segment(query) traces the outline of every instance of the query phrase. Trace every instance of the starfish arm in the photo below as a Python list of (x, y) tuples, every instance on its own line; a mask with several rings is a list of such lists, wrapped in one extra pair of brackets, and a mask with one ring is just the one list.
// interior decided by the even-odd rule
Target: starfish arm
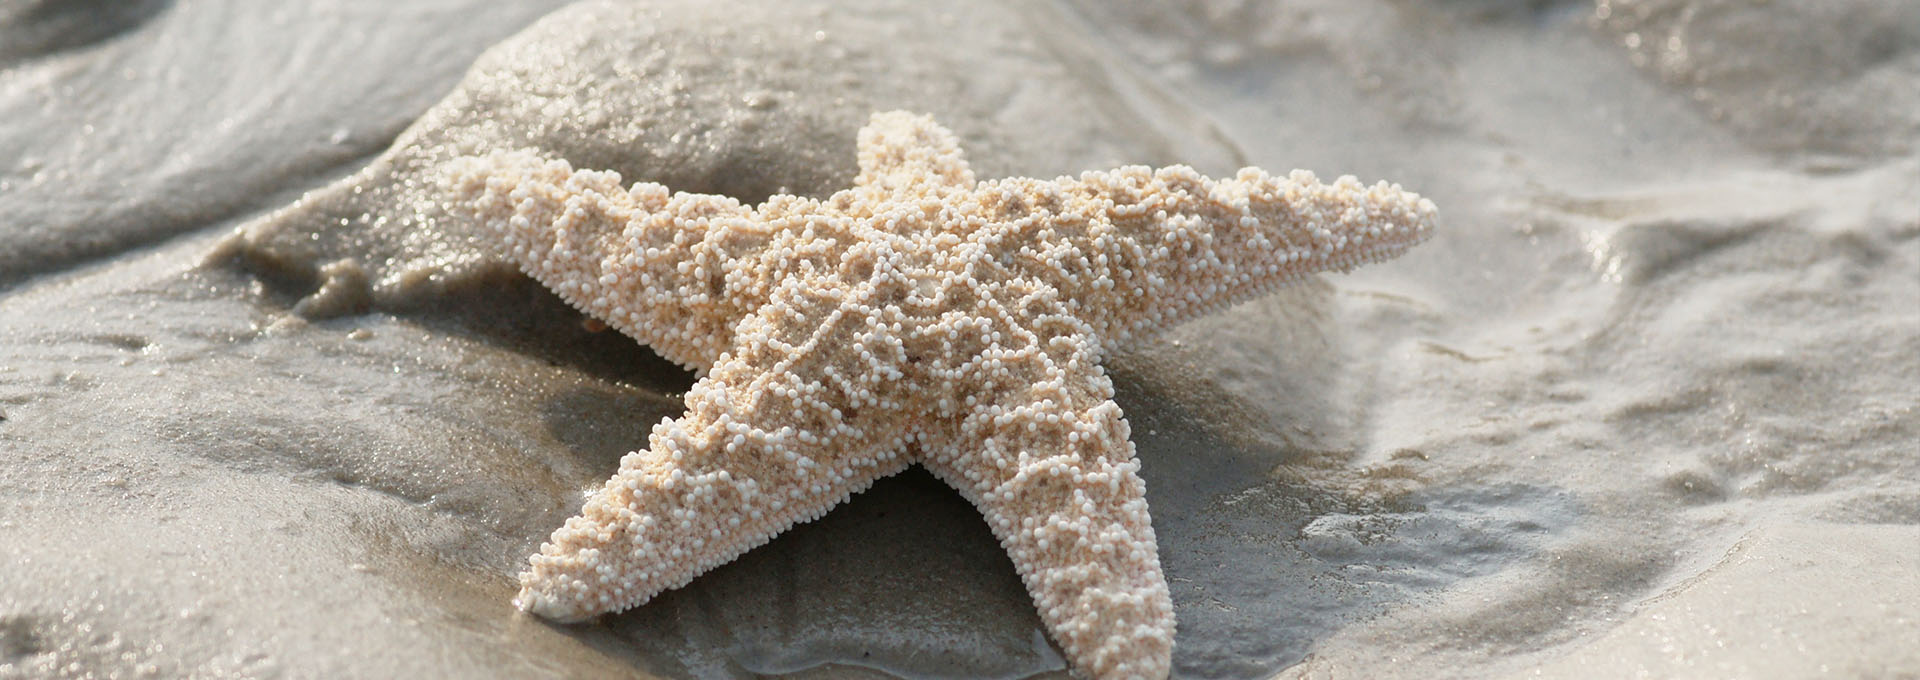
[(1348, 175), (1326, 184), (1306, 170), (1278, 178), (1257, 168), (1244, 168), (1233, 178), (1213, 181), (1182, 165), (1153, 170), (1136, 166), (1049, 181), (1018, 178), (982, 184), (975, 195), (996, 221), (1019, 223), (1039, 214), (1046, 217), (1001, 246), (1021, 272), (1059, 288), (1111, 346), (1139, 333), (1170, 327), (1323, 271), (1343, 271), (1399, 255), (1431, 235), (1437, 210), (1431, 201), (1385, 181), (1368, 187)]
[(928, 446), (923, 464), (958, 490), (982, 511), (1032, 595), (1043, 620), (1077, 672), (1096, 678), (1161, 678), (1169, 673), (1175, 623), (1169, 593), (1160, 567), (1155, 538), (1127, 424), (1098, 361), (1098, 346), (1080, 323), (1081, 331), (1041, 338), (1034, 351), (1005, 352), (991, 360), (1014, 374), (1040, 376), (1029, 387), (1012, 389), (997, 401), (979, 404), (963, 418), (950, 442)]
[(563, 160), (545, 160), (527, 150), (456, 159), (447, 174), (457, 209), (469, 212), (501, 238), (501, 248), (527, 273), (575, 307), (655, 349), (662, 357), (703, 372), (732, 344), (731, 329), (764, 299), (746, 273), (767, 241), (766, 230), (753, 226), (753, 211), (728, 197), (683, 193), (671, 194), (661, 184), (641, 183), (623, 189), (619, 173), (573, 169)]
[(867, 319), (833, 311), (828, 298), (816, 297), (806, 309), (793, 304), (810, 293), (791, 283), (782, 296), (743, 322), (737, 334), (743, 343), (686, 393), (687, 414), (655, 426), (648, 449), (625, 455), (618, 473), (587, 499), (581, 512), (556, 531), (519, 577), (522, 588), (514, 603), (522, 609), (555, 621), (575, 621), (636, 606), (756, 547), (798, 522), (810, 521), (877, 480), (903, 469), (909, 462), (899, 454), (910, 443), (899, 409), (869, 403), (859, 385), (872, 377), (851, 372), (837, 343), (847, 329), (864, 325)]
[[(857, 135), (857, 153), (860, 172), (855, 182), (855, 192), (869, 204), (911, 197), (939, 198), (940, 193), (971, 188), (975, 182), (974, 176), (960, 148), (957, 137), (930, 117), (901, 111), (875, 113)], [(935, 193), (922, 194), (930, 189)]]

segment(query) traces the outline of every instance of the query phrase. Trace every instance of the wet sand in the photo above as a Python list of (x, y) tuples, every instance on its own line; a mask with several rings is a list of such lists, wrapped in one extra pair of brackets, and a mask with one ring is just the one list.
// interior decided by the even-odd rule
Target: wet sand
[(1130, 163), (1187, 163), (1218, 177), (1244, 164), (1397, 181), (1441, 205), (1441, 233), (1404, 258), (1249, 303), (1132, 347), (1109, 362), (1134, 433), (1179, 621), (1176, 677), (1893, 676), (1920, 673), (1920, 455), (1920, 10), (1898, 0), (1376, 3), (1092, 3), (944, 8), (871, 0), (822, 6), (748, 2), (719, 11), (691, 2), (521, 4), (349, 2), (299, 10), (238, 3), (126, 3), (123, 9), (0, 8), (0, 613), (0, 677), (170, 676), (425, 677), (949, 677), (1065, 675), (1011, 566), (971, 506), (921, 471), (909, 471), (642, 608), (586, 626), (554, 627), (509, 607), (518, 567), (661, 417), (676, 415), (691, 376), (615, 333), (601, 332), (496, 256), (473, 226), (447, 217), (430, 177), (451, 157), (526, 146), (637, 180), (755, 200), (777, 192), (826, 195), (853, 177), (853, 133), (874, 109), (926, 110), (962, 136), (979, 176), (1054, 175)]

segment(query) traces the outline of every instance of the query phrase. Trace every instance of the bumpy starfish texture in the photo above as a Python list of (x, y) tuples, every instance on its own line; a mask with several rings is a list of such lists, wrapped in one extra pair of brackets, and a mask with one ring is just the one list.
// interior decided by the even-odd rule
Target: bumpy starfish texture
[(1348, 269), (1399, 254), (1429, 236), (1436, 210), (1430, 201), (1385, 183), (1367, 187), (1347, 176), (1327, 185), (1302, 170), (1280, 179), (1254, 168), (1215, 182), (1186, 167), (1129, 167), (1048, 181), (1024, 178), (976, 182), (952, 134), (925, 116), (879, 113), (858, 134), (859, 175), (853, 187), (822, 200), (781, 195), (753, 208), (722, 196), (686, 194), (645, 182), (624, 188), (617, 173), (578, 170), (524, 151), (458, 160), (447, 177), (458, 207), (494, 228), (511, 259), (570, 303), (703, 376), (686, 394), (686, 414), (656, 425), (647, 448), (624, 456), (618, 472), (529, 560), (515, 604), (548, 620), (575, 621), (636, 606), (822, 513), (881, 478), (918, 462), (976, 504), (1009, 554), (1047, 626), (1077, 672), (1094, 677), (1163, 677), (1169, 672), (1175, 622), (1128, 430), (1100, 360), (1114, 346), (1320, 271)]

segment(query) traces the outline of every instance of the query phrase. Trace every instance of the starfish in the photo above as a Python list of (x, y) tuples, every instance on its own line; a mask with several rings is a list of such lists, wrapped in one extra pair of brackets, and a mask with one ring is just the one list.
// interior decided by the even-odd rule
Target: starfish
[(1250, 167), (1229, 180), (1213, 181), (1186, 167), (1128, 167), (1047, 181), (1027, 178), (976, 181), (954, 135), (927, 117), (892, 111), (873, 115), (856, 139), (860, 172), (853, 186), (822, 200), (777, 194), (755, 208), (723, 196), (676, 193), (651, 182), (624, 187), (617, 173), (580, 170), (525, 150), (459, 159), (446, 177), (457, 208), (490, 227), (513, 262), (569, 303), (701, 375), (685, 395), (686, 413), (654, 426), (647, 448), (625, 455), (617, 472), (531, 557), (514, 604), (549, 621), (574, 622), (640, 605), (826, 511), (880, 479), (918, 462), (974, 504), (1009, 554), (1048, 629), (1077, 673), (1098, 678), (1163, 677), (1169, 672), (1175, 620), (1128, 428), (1100, 359), (1124, 343), (1324, 270), (1344, 270), (1399, 254), (1431, 234), (1434, 204), (1386, 182), (1368, 187), (1347, 176), (1327, 185), (1303, 170), (1280, 179)]

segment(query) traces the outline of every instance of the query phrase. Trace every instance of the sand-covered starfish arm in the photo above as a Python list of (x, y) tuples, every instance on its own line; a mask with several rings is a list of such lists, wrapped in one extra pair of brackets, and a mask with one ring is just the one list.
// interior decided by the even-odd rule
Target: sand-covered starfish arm
[(768, 236), (754, 210), (724, 196), (669, 192), (665, 186), (644, 182), (625, 188), (618, 172), (575, 170), (564, 160), (546, 160), (529, 150), (458, 159), (449, 166), (447, 179), (458, 209), (483, 221), (502, 238), (502, 250), (525, 271), (575, 307), (655, 349), (663, 357), (702, 372), (732, 345), (732, 328), (767, 299), (763, 278), (750, 271)]
[(810, 290), (789, 281), (776, 299), (742, 324), (742, 345), (687, 391), (687, 414), (655, 426), (648, 448), (623, 457), (619, 471), (588, 499), (580, 513), (555, 532), (521, 575), (517, 607), (555, 621), (577, 621), (633, 607), (759, 545), (798, 522), (811, 521), (880, 478), (896, 473), (911, 462), (904, 456), (911, 441), (898, 405), (869, 388), (881, 380), (845, 360), (849, 334), (867, 325), (873, 310), (845, 297), (856, 292), (839, 289)]
[(1026, 226), (1000, 237), (1016, 268), (1059, 289), (1110, 347), (1142, 332), (1167, 328), (1324, 271), (1343, 271), (1398, 255), (1431, 236), (1436, 210), (1432, 202), (1391, 183), (1362, 184), (1349, 175), (1326, 184), (1304, 169), (1279, 178), (1257, 168), (1246, 168), (1230, 179), (1212, 180), (1183, 165), (1156, 169), (1134, 166), (1047, 181), (1018, 177), (981, 183), (973, 196), (983, 204), (973, 211), (996, 215), (996, 221)]
[(1035, 376), (1035, 382), (978, 405), (962, 420), (949, 440), (928, 446), (923, 464), (979, 507), (1034, 599), (1043, 621), (1078, 671), (1097, 678), (1165, 677), (1169, 671), (1175, 624), (1169, 592), (1160, 567), (1155, 537), (1128, 427), (1097, 357), (1098, 346), (1086, 326), (1065, 315), (1041, 317), (1031, 344), (1001, 355), (998, 362), (1008, 374)]

